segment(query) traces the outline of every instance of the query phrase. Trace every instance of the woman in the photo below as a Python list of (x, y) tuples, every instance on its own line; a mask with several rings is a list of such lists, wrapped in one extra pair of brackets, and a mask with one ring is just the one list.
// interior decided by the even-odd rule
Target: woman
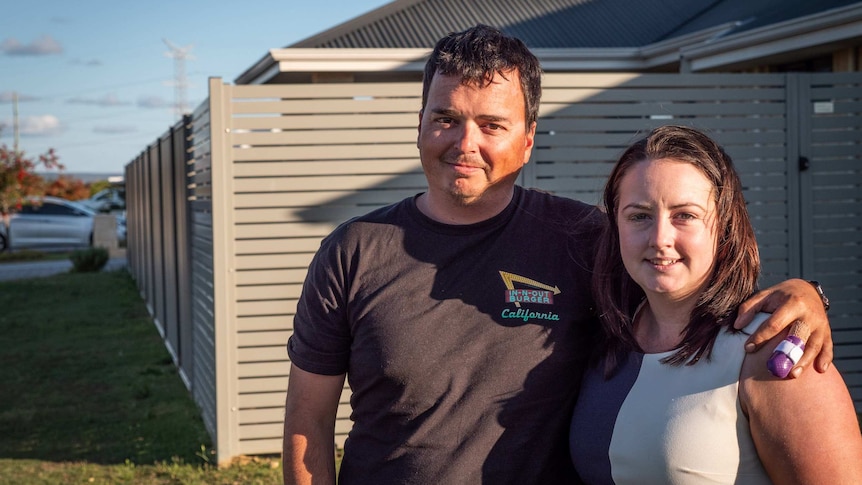
[(594, 291), (604, 331), (597, 358), (585, 377), (571, 425), (571, 455), (578, 472), (587, 484), (610, 483), (862, 483), (862, 437), (848, 389), (833, 365), (825, 374), (806, 372), (796, 379), (782, 380), (770, 375), (766, 363), (781, 337), (754, 354), (745, 355), (742, 342), (766, 316), (761, 314), (743, 333), (731, 329), (738, 305), (755, 291), (760, 267), (756, 242), (737, 175), (727, 154), (712, 140), (695, 129), (665, 125), (630, 147), (615, 165), (603, 194), (609, 222), (595, 267)]

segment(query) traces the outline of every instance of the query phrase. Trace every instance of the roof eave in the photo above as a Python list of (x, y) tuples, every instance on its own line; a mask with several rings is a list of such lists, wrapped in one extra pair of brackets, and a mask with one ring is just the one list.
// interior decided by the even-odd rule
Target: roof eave
[(615, 71), (636, 70), (643, 69), (644, 61), (638, 48), (537, 48), (532, 50), (539, 59), (544, 72), (587, 71)]
[(862, 3), (819, 13), (701, 43), (682, 47), (679, 53), (691, 72), (714, 70), (728, 66), (754, 62), (761, 59), (801, 50), (829, 46), (857, 38), (862, 37)]
[(278, 74), (278, 65), (274, 58), (273, 53), (275, 49), (271, 49), (268, 54), (264, 56), (245, 71), (235, 78), (234, 83), (238, 85), (255, 84), (263, 84), (273, 77)]
[(426, 60), (432, 49), (422, 48), (361, 48), (339, 49), (301, 48), (288, 48), (271, 51), (282, 72), (363, 72), (386, 71), (422, 71)]
[(234, 80), (236, 84), (265, 84), (281, 72), (365, 72), (388, 71), (422, 71), (425, 62), (432, 49), (418, 48), (407, 49), (397, 48), (354, 48), (346, 49), (324, 48), (281, 48), (269, 50), (269, 54)]

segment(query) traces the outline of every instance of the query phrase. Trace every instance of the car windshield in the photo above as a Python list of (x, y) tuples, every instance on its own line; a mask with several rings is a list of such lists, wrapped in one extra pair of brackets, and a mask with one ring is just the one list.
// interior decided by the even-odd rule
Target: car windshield
[(76, 201), (66, 201), (69, 205), (89, 215), (93, 216), (97, 215), (97, 212), (86, 206)]

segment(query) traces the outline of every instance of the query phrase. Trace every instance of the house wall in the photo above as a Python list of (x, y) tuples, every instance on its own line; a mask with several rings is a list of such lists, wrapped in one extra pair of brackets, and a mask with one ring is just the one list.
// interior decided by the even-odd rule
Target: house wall
[[(190, 360), (181, 353), (178, 360), (193, 362), (192, 393), (215, 440), (220, 463), (240, 454), (273, 454), (280, 453), (284, 398), (290, 366), (285, 349), (306, 269), (321, 239), (342, 221), (425, 190), (425, 183), (415, 146), (421, 83), (385, 83), (231, 86), (212, 79), (209, 98), (192, 116), (187, 186), (190, 233), (190, 319), (181, 321), (179, 334), (191, 326), (194, 341)], [(520, 183), (595, 203), (614, 160), (637, 136), (660, 124), (681, 123), (704, 129), (725, 146), (741, 172), (764, 263), (763, 285), (795, 276), (821, 280), (834, 304), (831, 315), (837, 367), (844, 372), (858, 408), (862, 410), (862, 296), (858, 281), (862, 266), (862, 190), (862, 74), (609, 74), (546, 74), (534, 157), (522, 172)], [(129, 226), (133, 272), (158, 323), (163, 321), (156, 282), (170, 272), (153, 270), (152, 259), (164, 259), (164, 250), (152, 247), (141, 233), (152, 234), (146, 214), (161, 211), (149, 195), (134, 193), (129, 196), (136, 223)], [(136, 159), (127, 169), (130, 191), (157, 191), (163, 188), (152, 183)], [(339, 407), (335, 441), (342, 445), (349, 429), (349, 390), (345, 389)]]
[(833, 64), (832, 68), (833, 72), (855, 72), (862, 71), (862, 47), (858, 46), (854, 47), (850, 47), (837, 51), (833, 55)]

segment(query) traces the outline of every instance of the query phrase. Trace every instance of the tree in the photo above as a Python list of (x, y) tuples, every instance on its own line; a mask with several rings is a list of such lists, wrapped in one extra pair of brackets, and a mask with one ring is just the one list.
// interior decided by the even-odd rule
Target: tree
[(81, 179), (69, 176), (60, 176), (46, 186), (45, 195), (53, 196), (75, 201), (89, 198), (90, 194), (90, 188)]
[(13, 210), (18, 210), (31, 197), (39, 197), (44, 195), (46, 188), (44, 180), (34, 171), (39, 167), (49, 170), (62, 169), (55, 151), (51, 149), (34, 160), (25, 156), (24, 152), (11, 150), (3, 143), (0, 147), (0, 216), (2, 216), (6, 237), (6, 247), (9, 248), (10, 226), (10, 217)]
[(94, 181), (89, 184), (90, 196), (94, 195), (99, 192), (103, 190), (111, 187), (112, 185), (110, 181), (106, 179)]

